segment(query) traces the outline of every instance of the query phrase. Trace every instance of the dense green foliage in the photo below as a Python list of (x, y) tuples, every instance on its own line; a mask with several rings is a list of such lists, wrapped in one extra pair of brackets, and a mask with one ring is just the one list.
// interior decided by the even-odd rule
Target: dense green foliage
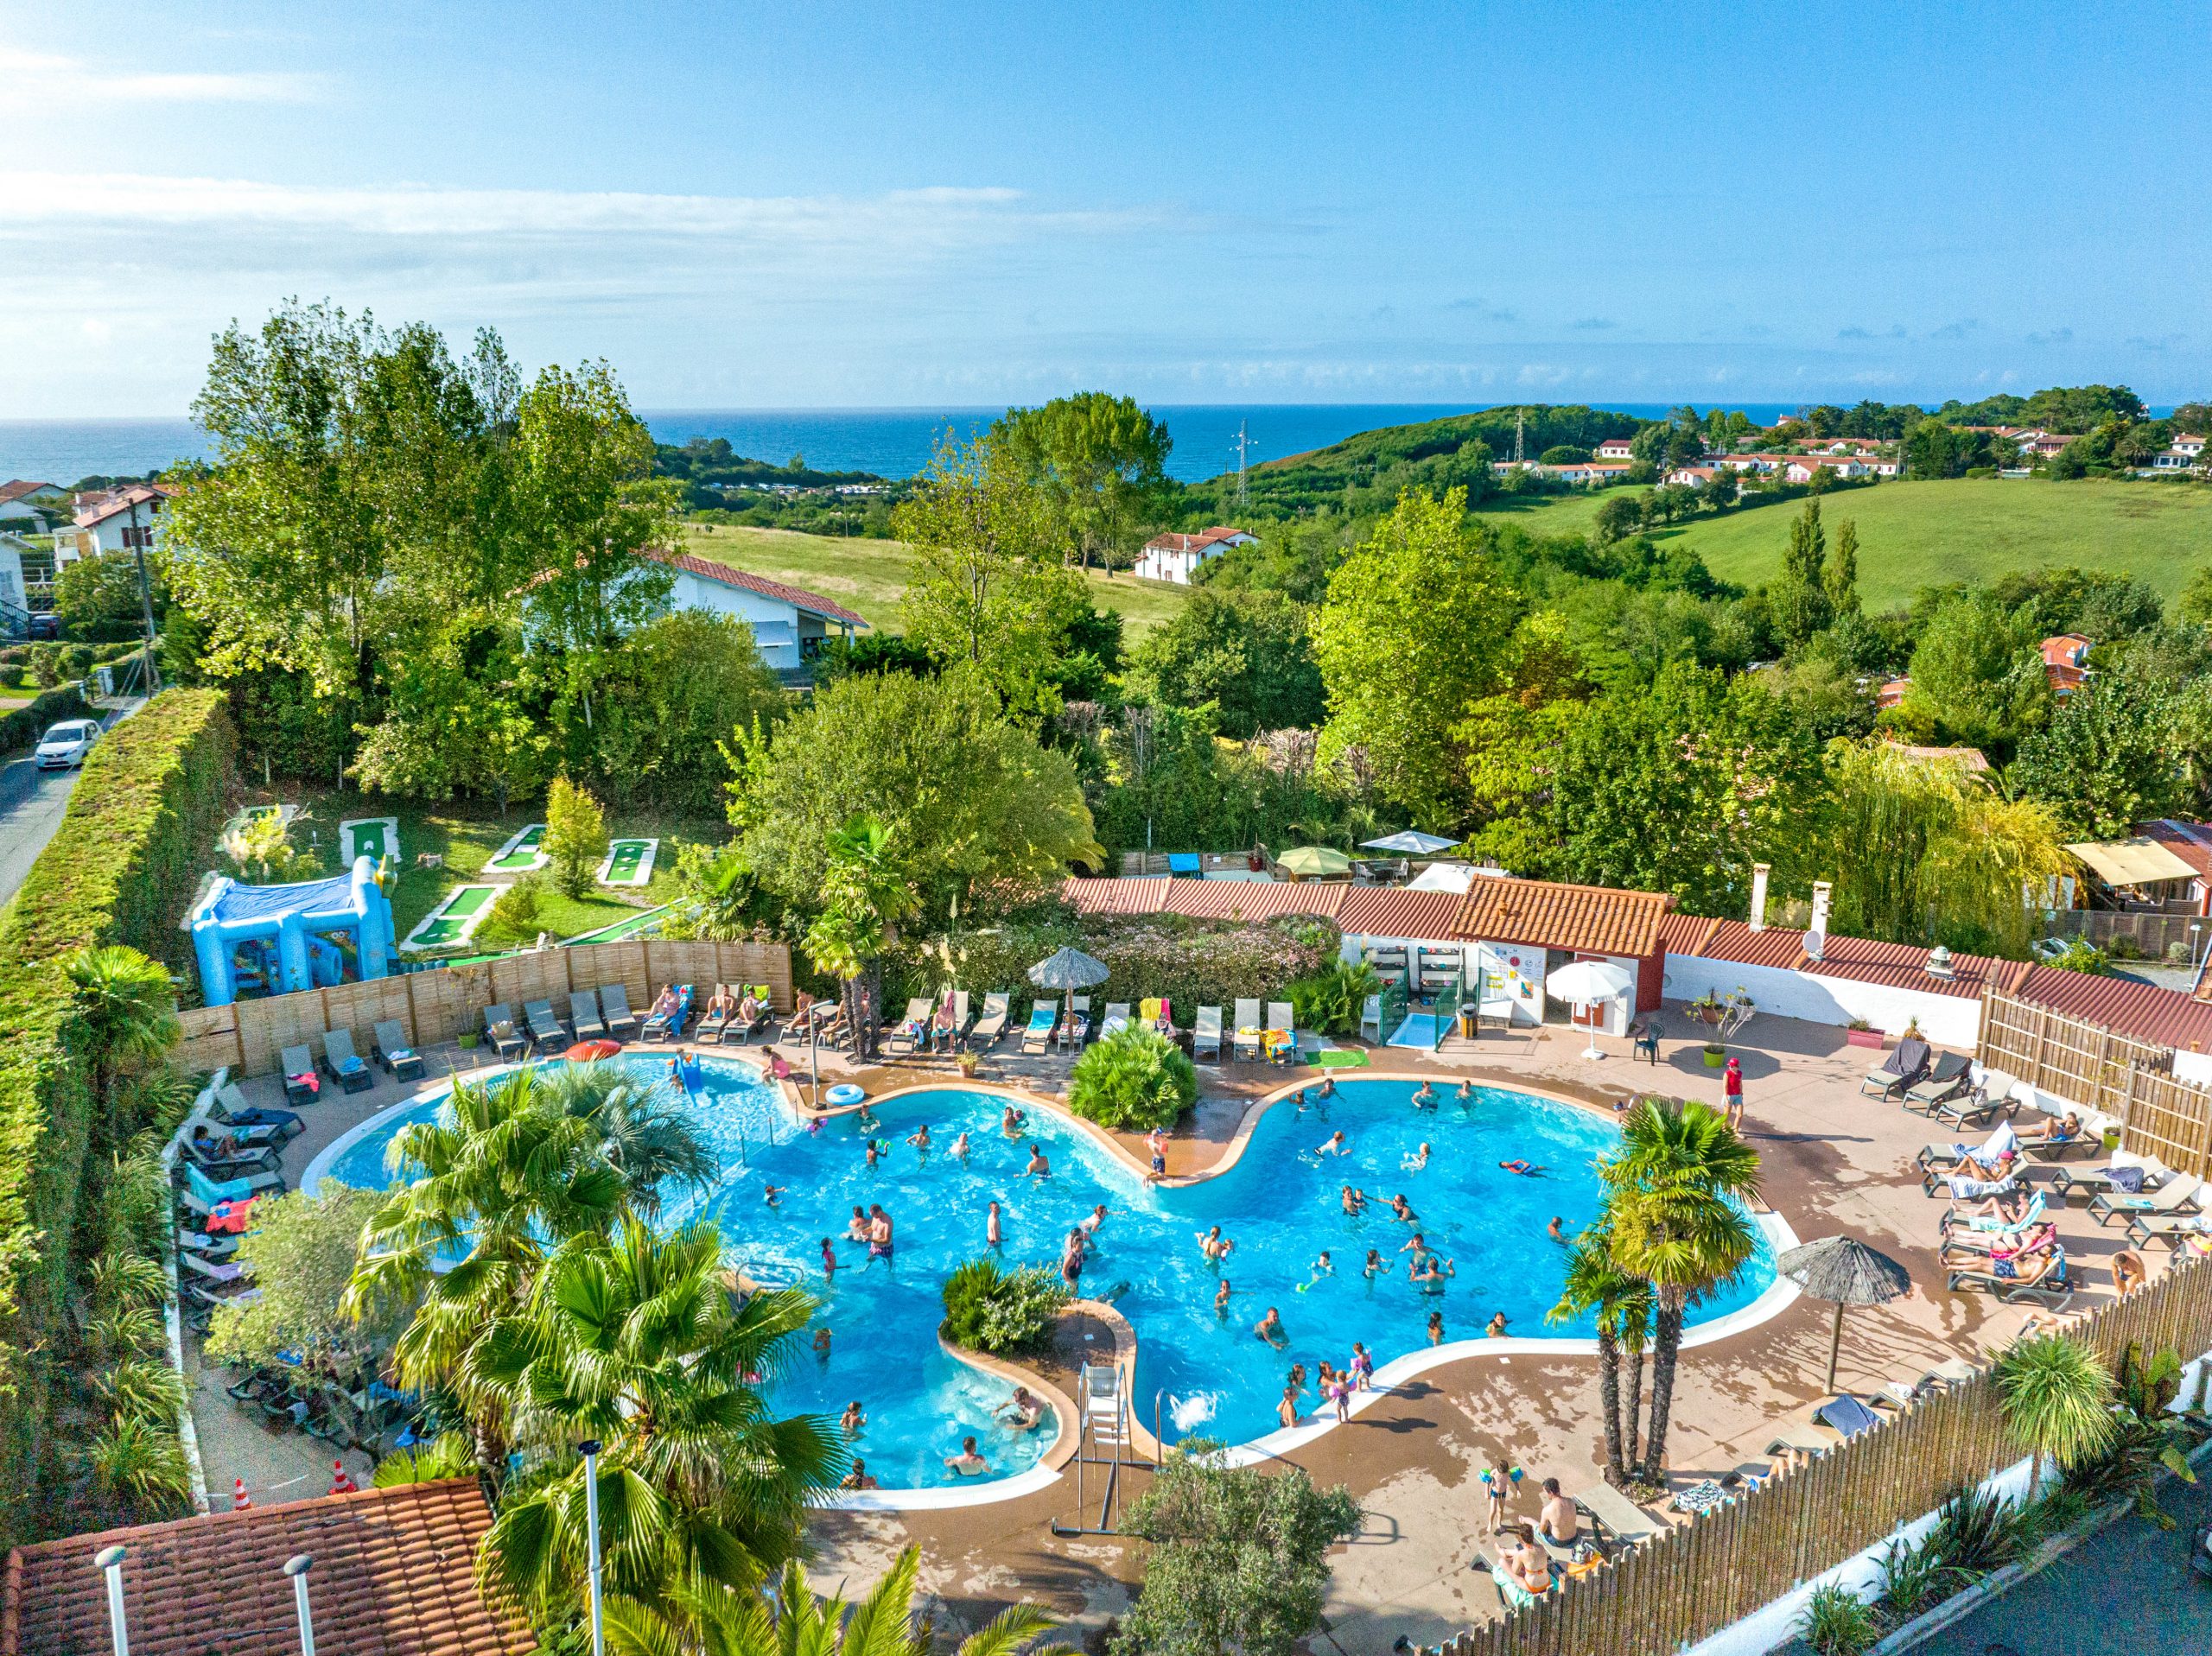
[(944, 1279), (941, 1291), (945, 1316), (941, 1332), (950, 1344), (1002, 1356), (1033, 1354), (1048, 1345), (1058, 1315), (1071, 1296), (1049, 1268), (1035, 1265), (1007, 1269), (992, 1258), (979, 1258), (959, 1266)]
[(0, 754), (10, 753), (35, 743), (52, 724), (63, 720), (92, 716), (93, 711), (84, 701), (79, 685), (73, 684), (43, 692), (28, 704), (0, 714)]
[(1357, 1035), (1366, 998), (1379, 993), (1383, 984), (1371, 965), (1338, 961), (1319, 974), (1292, 982), (1287, 990), (1299, 1027), (1330, 1036), (1346, 1037)]
[(1173, 1040), (1141, 1024), (1135, 1024), (1101, 1037), (1079, 1055), (1070, 1075), (1067, 1095), (1069, 1107), (1077, 1114), (1109, 1129), (1137, 1131), (1171, 1126), (1197, 1103), (1198, 1081), (1192, 1060)]

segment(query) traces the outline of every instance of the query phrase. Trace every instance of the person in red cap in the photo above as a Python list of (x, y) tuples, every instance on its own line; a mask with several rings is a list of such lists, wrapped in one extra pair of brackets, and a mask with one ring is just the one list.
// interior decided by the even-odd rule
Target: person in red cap
[(1727, 1061), (1724, 1075), (1724, 1094), (1727, 1125), (1732, 1129), (1741, 1131), (1744, 1107), (1743, 1079), (1739, 1061), (1732, 1056)]
[(252, 1504), (248, 1494), (246, 1487), (242, 1477), (238, 1477), (234, 1479), (233, 1499), (233, 1510), (245, 1510), (251, 1508)]
[(356, 1492), (359, 1487), (345, 1469), (341, 1460), (334, 1460), (334, 1475), (328, 1494), (334, 1494)]

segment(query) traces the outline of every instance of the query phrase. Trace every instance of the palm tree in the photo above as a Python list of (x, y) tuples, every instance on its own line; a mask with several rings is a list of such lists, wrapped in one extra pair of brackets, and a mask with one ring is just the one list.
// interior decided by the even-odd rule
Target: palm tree
[[(159, 1063), (181, 1037), (175, 987), (167, 968), (135, 949), (119, 944), (82, 949), (67, 960), (65, 969), (73, 988), (75, 1022), (83, 1054), (92, 1066), (98, 1094), (104, 1104), (113, 1104), (120, 1076)], [(118, 1123), (124, 1137), (135, 1124)]]
[(734, 1307), (717, 1229), (702, 1221), (658, 1238), (634, 1215), (624, 1214), (609, 1240), (582, 1235), (563, 1247), (548, 1264), (525, 1310), (500, 1318), (478, 1357), (479, 1377), (509, 1397), (517, 1440), (542, 1456), (538, 1470), (512, 1485), (479, 1556), (486, 1585), (550, 1608), (568, 1603), (586, 1572), (586, 1478), (578, 1442), (599, 1439), (598, 1496), (607, 1590), (664, 1613), (677, 1583), (748, 1591), (798, 1553), (805, 1501), (836, 1484), (846, 1468), (842, 1434), (821, 1416), (770, 1417), (757, 1386), (788, 1357), (815, 1304), (798, 1291), (760, 1291)]
[(626, 1071), (609, 1063), (572, 1063), (542, 1074), (535, 1085), (547, 1106), (589, 1124), (600, 1136), (601, 1152), (623, 1176), (632, 1207), (652, 1218), (661, 1210), (661, 1186), (670, 1180), (698, 1185), (715, 1177), (720, 1168), (712, 1151), (689, 1120), (654, 1085), (641, 1084)]
[[(358, 1262), (341, 1302), (341, 1310), (356, 1320), (412, 1304), (414, 1311), (392, 1354), (404, 1385), (450, 1386), (468, 1412), (479, 1463), (493, 1469), (505, 1463), (510, 1400), (501, 1390), (480, 1381), (476, 1359), (495, 1321), (526, 1304), (550, 1248), (580, 1234), (603, 1235), (626, 1202), (628, 1188), (591, 1121), (547, 1105), (536, 1069), (524, 1067), (489, 1085), (456, 1083), (449, 1107), (452, 1120), (410, 1124), (394, 1139), (391, 1167), (421, 1170), (412, 1182), (397, 1189), (364, 1228)], [(449, 1270), (434, 1270), (434, 1262), (459, 1253), (461, 1260)]]
[(2102, 1358), (2089, 1348), (2062, 1336), (2049, 1333), (2018, 1339), (1999, 1356), (1993, 1369), (2004, 1418), (2016, 1443), (2031, 1454), (2031, 1499), (2041, 1485), (2041, 1462), (2047, 1455), (2063, 1467), (2076, 1464), (2108, 1447), (2118, 1428), (2112, 1408), (2115, 1382)]
[[(1649, 1283), (1622, 1270), (1613, 1259), (1611, 1233), (1603, 1216), (1570, 1246), (1561, 1298), (1546, 1315), (1546, 1321), (1557, 1325), (1594, 1312), (1597, 1325), (1601, 1401), (1606, 1440), (1608, 1482), (1617, 1486), (1626, 1482), (1637, 1456), (1643, 1355), (1654, 1299)], [(1625, 1352), (1630, 1359), (1630, 1382), (1624, 1412), (1621, 1395), (1621, 1357)]]
[(896, 940), (896, 923), (917, 911), (918, 904), (911, 880), (894, 853), (895, 831), (865, 814), (856, 814), (827, 836), (830, 865), (824, 878), (825, 905), (808, 931), (804, 944), (817, 969), (840, 980), (847, 1025), (853, 1032), (855, 1057), (874, 1057), (880, 1021), (877, 961), (883, 949)]
[(1637, 1477), (1656, 1482), (1662, 1473), (1681, 1339), (1688, 1306), (1733, 1278), (1755, 1250), (1756, 1233), (1741, 1203), (1757, 1198), (1758, 1161), (1756, 1152), (1708, 1105), (1647, 1098), (1627, 1118), (1620, 1152), (1601, 1164), (1615, 1264), (1649, 1284), (1655, 1296), (1656, 1329), (1649, 1425)]
[[(909, 1545), (858, 1606), (849, 1607), (842, 1597), (818, 1598), (800, 1563), (787, 1563), (773, 1590), (739, 1594), (686, 1584), (672, 1589), (667, 1614), (632, 1600), (615, 1599), (606, 1607), (607, 1645), (620, 1656), (929, 1656), (931, 1642), (927, 1624), (915, 1625), (912, 1603), (918, 1576), (918, 1548)], [(1009, 1607), (958, 1646), (957, 1656), (1014, 1656), (1054, 1626), (1045, 1612), (1025, 1602)], [(1036, 1646), (1029, 1656), (1061, 1656), (1062, 1646)]]

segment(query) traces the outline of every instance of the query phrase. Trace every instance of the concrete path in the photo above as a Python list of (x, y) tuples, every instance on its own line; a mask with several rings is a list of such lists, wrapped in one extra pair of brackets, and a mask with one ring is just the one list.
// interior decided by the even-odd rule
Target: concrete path
[[(0, 767), (0, 907), (13, 899), (38, 856), (58, 828), (79, 774), (78, 770), (40, 771), (28, 755)], [(103, 725), (110, 728), (143, 705), (144, 697), (100, 705)]]

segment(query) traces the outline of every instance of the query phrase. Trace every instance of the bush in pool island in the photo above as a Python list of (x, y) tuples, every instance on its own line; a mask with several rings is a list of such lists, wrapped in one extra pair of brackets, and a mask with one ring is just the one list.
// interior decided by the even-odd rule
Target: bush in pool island
[(1058, 1313), (1071, 1298), (1049, 1269), (1037, 1265), (1007, 1271), (993, 1259), (979, 1259), (963, 1264), (946, 1278), (942, 1290), (945, 1317), (941, 1333), (954, 1346), (1003, 1356), (1033, 1353), (1046, 1346)]
[(1079, 1115), (1106, 1128), (1141, 1130), (1170, 1126), (1195, 1104), (1198, 1087), (1194, 1065), (1173, 1041), (1149, 1028), (1131, 1025), (1098, 1040), (1084, 1052), (1072, 1068), (1068, 1095), (1070, 1107)]

